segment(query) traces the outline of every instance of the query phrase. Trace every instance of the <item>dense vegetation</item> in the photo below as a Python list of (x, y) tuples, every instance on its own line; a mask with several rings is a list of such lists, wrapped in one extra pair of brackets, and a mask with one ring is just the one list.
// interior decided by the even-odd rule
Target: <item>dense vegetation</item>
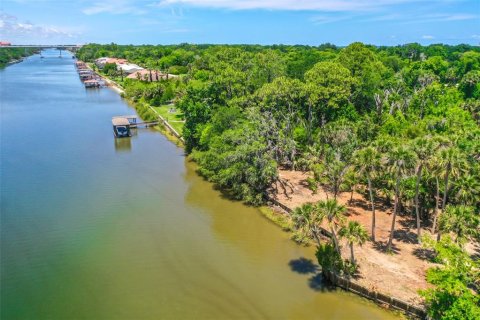
[(31, 55), (37, 52), (39, 50), (32, 48), (13, 48), (3, 47), (1, 48), (0, 49), (0, 68), (2, 68), (6, 66), (9, 62)]
[(372, 211), (371, 235), (375, 242), (375, 207), (380, 202), (393, 207), (392, 232), (386, 248), (391, 249), (397, 214), (411, 214), (417, 221), (418, 241), (422, 239), (421, 226), (429, 226), (442, 245), (432, 246), (437, 258), (447, 265), (429, 272), (428, 279), (438, 287), (424, 293), (433, 318), (472, 319), (478, 314), (478, 277), (473, 281), (472, 273), (478, 275), (478, 266), (469, 261), (470, 270), (457, 275), (449, 257), (469, 259), (463, 248), (464, 239), (479, 239), (480, 180), (480, 48), (466, 45), (451, 46), (441, 45), (422, 46), (415, 44), (393, 47), (376, 47), (355, 43), (340, 49), (328, 44), (317, 47), (297, 46), (223, 46), (205, 45), (147, 46), (87, 45), (77, 55), (87, 61), (103, 56), (126, 58), (145, 67), (181, 74), (181, 81), (155, 84), (132, 80), (124, 83), (127, 93), (131, 98), (156, 105), (173, 99), (183, 112), (186, 120), (183, 132), (187, 151), (198, 164), (200, 173), (235, 198), (253, 204), (265, 202), (272, 188), (285, 187), (278, 175), (278, 167), (311, 171), (310, 187), (314, 193), (319, 186), (326, 188), (334, 199), (296, 210), (297, 228), (316, 238), (318, 221), (326, 221), (332, 226), (333, 246), (318, 244), (320, 251), (338, 252), (337, 236), (347, 237), (352, 249), (351, 263), (355, 264), (352, 244), (364, 242), (365, 232), (355, 225), (344, 224), (338, 231), (343, 209), (336, 201), (339, 193), (356, 190), (363, 193)]

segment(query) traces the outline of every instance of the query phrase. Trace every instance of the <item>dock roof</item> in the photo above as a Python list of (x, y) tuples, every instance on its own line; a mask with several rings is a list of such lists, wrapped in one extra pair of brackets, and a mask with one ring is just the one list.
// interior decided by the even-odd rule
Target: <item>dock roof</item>
[(115, 126), (129, 126), (130, 124), (130, 123), (127, 118), (119, 117), (113, 117), (112, 120), (112, 124)]

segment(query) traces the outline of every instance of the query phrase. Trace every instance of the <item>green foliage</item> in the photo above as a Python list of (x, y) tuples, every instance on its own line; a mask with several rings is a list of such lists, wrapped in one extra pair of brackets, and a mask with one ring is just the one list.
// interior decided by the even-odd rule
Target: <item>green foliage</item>
[(340, 273), (343, 269), (344, 263), (340, 255), (331, 243), (321, 244), (321, 245), (317, 247), (316, 255), (318, 263), (322, 268), (322, 270), (328, 271), (336, 273)]
[[(388, 203), (395, 198), (399, 211), (416, 212), (418, 218), (434, 220), (447, 204), (471, 206), (476, 213), (480, 210), (479, 189), (480, 121), (479, 87), (480, 49), (474, 46), (462, 45), (455, 46), (441, 45), (422, 46), (415, 43), (392, 47), (373, 47), (358, 42), (341, 49), (329, 44), (319, 46), (199, 45), (188, 44), (161, 46), (86, 45), (76, 54), (80, 59), (91, 62), (95, 59), (104, 56), (123, 58), (153, 70), (182, 74), (178, 79), (154, 83), (125, 79), (122, 83), (130, 100), (158, 107), (172, 101), (185, 117), (182, 134), (185, 140), (186, 152), (194, 154), (205, 176), (227, 189), (236, 198), (252, 203), (262, 202), (277, 174), (276, 166), (314, 171), (314, 180), (308, 180), (311, 189), (328, 189), (336, 197), (342, 192), (353, 187), (349, 174), (354, 169), (359, 171), (358, 190), (367, 190), (373, 216), (375, 199)], [(372, 147), (375, 151), (371, 166), (365, 158), (359, 163), (357, 151)], [(245, 149), (246, 157), (235, 157), (241, 164), (226, 164), (227, 153), (237, 153)], [(430, 139), (447, 140), (419, 150), (415, 144)], [(119, 77), (113, 66), (107, 66), (105, 71)], [(249, 170), (242, 175), (239, 170)]]
[(117, 65), (114, 63), (106, 63), (103, 68), (102, 71), (104, 74), (111, 76), (113, 76), (117, 74)]
[(427, 248), (433, 249), (436, 253), (435, 261), (441, 263), (441, 266), (432, 268), (427, 271), (427, 281), (436, 286), (434, 288), (421, 291), (421, 295), (425, 298), (427, 306), (427, 311), (430, 317), (434, 319), (462, 319), (471, 320), (480, 318), (480, 300), (478, 294), (480, 274), (480, 266), (478, 262), (474, 260), (458, 245), (449, 237), (445, 237), (438, 243), (426, 237), (423, 242)]
[(265, 199), (266, 195), (266, 189), (277, 179), (277, 164), (269, 153), (266, 145), (262, 138), (255, 129), (245, 123), (235, 128), (224, 131), (221, 136), (216, 136), (211, 142), (209, 150), (205, 151), (197, 151), (192, 154), (193, 158), (199, 163), (200, 167), (199, 172), (210, 180), (229, 192), (236, 199), (243, 200), (248, 203), (257, 205), (262, 203)]
[(8, 63), (21, 58), (26, 57), (38, 52), (38, 50), (33, 48), (15, 48), (1, 47), (0, 50), (0, 69), (5, 67)]

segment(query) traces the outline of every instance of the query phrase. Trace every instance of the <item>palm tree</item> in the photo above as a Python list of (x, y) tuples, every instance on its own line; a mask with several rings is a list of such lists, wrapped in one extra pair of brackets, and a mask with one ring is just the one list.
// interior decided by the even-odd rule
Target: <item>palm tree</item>
[(439, 235), (441, 232), (445, 233), (452, 232), (456, 234), (455, 242), (461, 244), (462, 242), (470, 237), (475, 237), (479, 233), (480, 227), (480, 218), (474, 213), (474, 208), (462, 205), (456, 206), (448, 205), (445, 211), (440, 218), (439, 225)]
[(381, 160), (381, 155), (375, 148), (371, 147), (367, 147), (356, 152), (354, 156), (354, 160), (355, 166), (359, 172), (361, 174), (365, 175), (368, 185), (372, 214), (371, 232), (372, 236), (372, 241), (376, 242), (375, 241), (375, 208), (373, 192), (372, 185), (372, 175), (379, 169)]
[(350, 247), (351, 257), (351, 263), (356, 266), (356, 262), (354, 256), (354, 252), (353, 245), (356, 244), (363, 245), (368, 238), (368, 234), (365, 228), (360, 224), (356, 221), (350, 221), (347, 225), (342, 227), (339, 232), (339, 236), (346, 239)]
[(454, 188), (456, 192), (455, 195), (458, 201), (466, 205), (474, 205), (480, 202), (480, 177), (469, 174), (466, 174), (454, 183)]
[(321, 216), (326, 218), (328, 222), (332, 235), (332, 239), (334, 243), (336, 249), (339, 254), (341, 254), (337, 235), (337, 226), (341, 224), (344, 220), (344, 214), (346, 210), (345, 206), (339, 204), (336, 199), (328, 199), (330, 200), (320, 201), (316, 204), (316, 208)]
[(429, 159), (429, 160), (426, 164), (428, 167), (429, 177), (434, 178), (435, 182), (436, 190), (435, 197), (435, 203), (433, 215), (433, 220), (431, 232), (433, 235), (436, 231), (438, 217), (438, 213), (440, 208), (440, 181), (439, 177), (441, 176), (443, 170), (442, 166), (438, 160), (438, 152), (440, 148), (444, 148), (451, 145), (451, 141), (443, 137), (439, 136), (435, 136), (432, 138), (435, 148), (435, 155)]
[(444, 192), (442, 200), (442, 212), (444, 211), (447, 203), (447, 197), (449, 189), (449, 183), (451, 176), (458, 177), (462, 171), (465, 166), (466, 161), (464, 156), (461, 152), (457, 147), (451, 147), (447, 148), (441, 149), (437, 160), (439, 164), (443, 169), (444, 183)]
[(432, 140), (428, 137), (421, 137), (413, 140), (412, 149), (415, 152), (417, 160), (416, 171), (415, 195), (414, 199), (416, 219), (417, 231), (417, 239), (420, 244), (421, 234), (420, 211), (419, 198), (419, 188), (423, 169), (426, 164), (432, 156), (434, 147)]
[(306, 203), (301, 206), (296, 208), (292, 213), (292, 217), (295, 224), (295, 228), (301, 231), (303, 235), (309, 236), (313, 236), (320, 247), (320, 240), (319, 236), (320, 232), (320, 227), (323, 217), (314, 206), (310, 203)]
[(400, 204), (400, 183), (401, 179), (405, 177), (408, 173), (414, 166), (415, 162), (415, 154), (410, 150), (402, 146), (393, 149), (388, 155), (387, 163), (391, 172), (395, 179), (395, 195), (394, 210), (392, 220), (391, 230), (387, 246), (387, 251), (390, 251), (391, 249), (395, 227), (396, 216), (399, 210)]

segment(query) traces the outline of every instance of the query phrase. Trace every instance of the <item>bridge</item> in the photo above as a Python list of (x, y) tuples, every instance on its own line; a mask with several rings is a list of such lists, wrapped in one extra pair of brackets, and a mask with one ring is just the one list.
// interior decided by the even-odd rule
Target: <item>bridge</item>
[(75, 50), (80, 48), (84, 45), (72, 44), (68, 45), (62, 44), (53, 45), (37, 44), (32, 44), (30, 45), (4, 45), (0, 46), (0, 50), (2, 48), (33, 48), (44, 49), (53, 48), (63, 50), (68, 50), (73, 49)]

